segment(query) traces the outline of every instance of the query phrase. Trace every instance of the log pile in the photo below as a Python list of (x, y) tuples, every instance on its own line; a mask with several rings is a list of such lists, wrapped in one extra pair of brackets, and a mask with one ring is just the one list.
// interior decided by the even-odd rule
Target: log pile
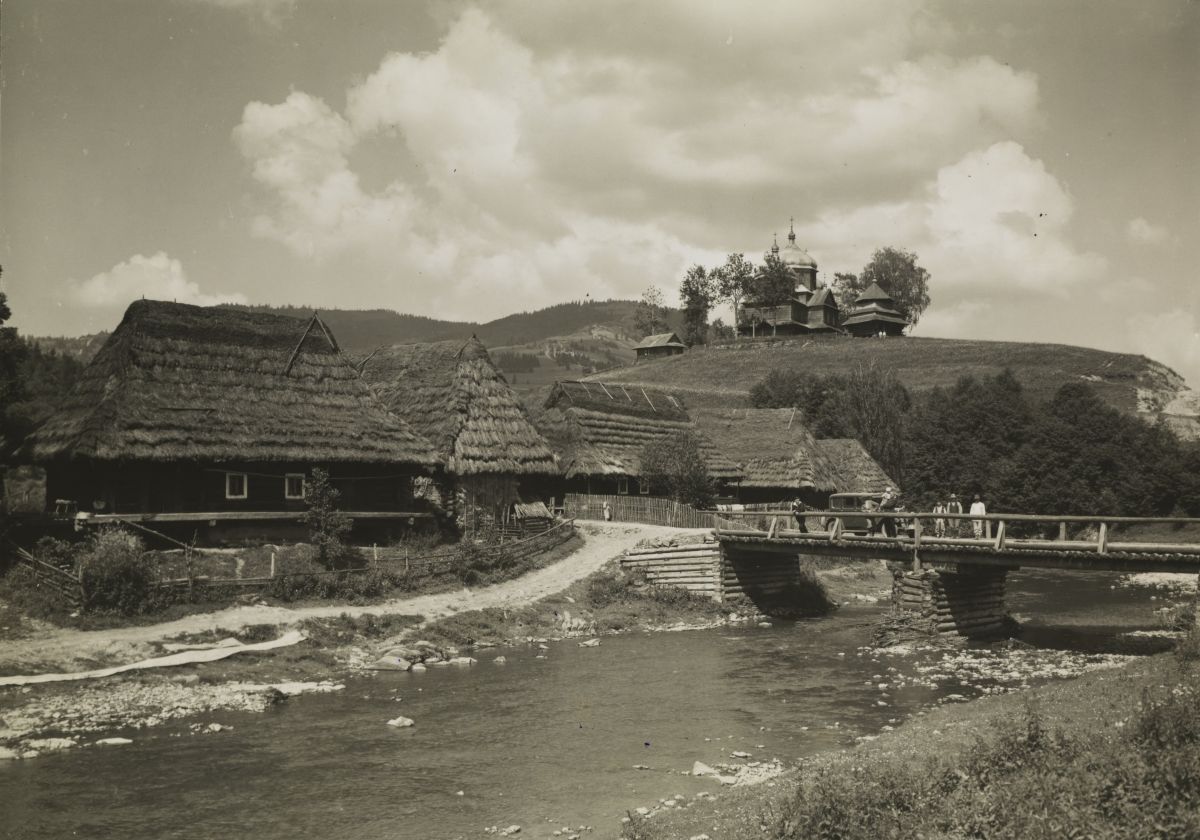
[(758, 556), (725, 556), (721, 566), (721, 574), (724, 597), (726, 601), (751, 597), (755, 595), (774, 595), (788, 587), (799, 585), (801, 580), (798, 556), (774, 555)]
[(931, 632), (953, 634), (970, 637), (991, 636), (1001, 634), (1006, 626), (1004, 601), (1006, 570), (988, 568), (953, 572), (927, 569), (915, 572), (894, 567), (893, 602), (902, 610), (928, 626)]
[(621, 560), (621, 567), (626, 570), (640, 570), (645, 574), (647, 582), (653, 585), (674, 586), (711, 597), (718, 601), (723, 600), (720, 575), (721, 553), (719, 544), (714, 542), (701, 542), (650, 546), (630, 550)]

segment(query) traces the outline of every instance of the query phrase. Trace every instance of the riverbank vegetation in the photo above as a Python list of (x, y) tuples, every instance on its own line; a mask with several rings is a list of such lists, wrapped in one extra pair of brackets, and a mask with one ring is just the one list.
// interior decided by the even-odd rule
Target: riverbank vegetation
[(759, 788), (733, 792), (713, 804), (632, 821), (624, 837), (652, 840), (690, 837), (702, 832), (734, 840), (754, 838), (866, 840), (885, 837), (1098, 838), (1200, 837), (1200, 664), (1200, 631), (1193, 629), (1174, 652), (1147, 657), (1122, 668), (1091, 672), (1071, 681), (940, 708), (843, 753), (816, 755), (774, 790)]

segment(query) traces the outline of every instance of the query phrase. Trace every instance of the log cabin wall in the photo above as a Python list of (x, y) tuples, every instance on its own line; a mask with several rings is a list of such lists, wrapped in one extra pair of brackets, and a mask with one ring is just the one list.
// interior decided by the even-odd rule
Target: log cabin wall
[(723, 600), (721, 569), (721, 552), (719, 544), (714, 541), (649, 547), (630, 550), (620, 561), (623, 570), (643, 572), (650, 585), (673, 586), (710, 597), (719, 602)]

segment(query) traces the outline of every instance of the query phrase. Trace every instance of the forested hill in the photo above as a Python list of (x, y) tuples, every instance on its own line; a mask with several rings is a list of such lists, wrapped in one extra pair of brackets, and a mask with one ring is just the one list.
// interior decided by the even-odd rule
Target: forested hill
[[(381, 309), (363, 310), (319, 309), (318, 313), (335, 335), (342, 349), (349, 353), (367, 352), (382, 345), (460, 339), (464, 340), (474, 334), (488, 347), (532, 344), (551, 338), (571, 335), (594, 325), (606, 325), (631, 329), (637, 302), (629, 300), (605, 300), (562, 303), (534, 311), (517, 313), (484, 323), (442, 320)], [(102, 343), (106, 334), (76, 338), (34, 338), (45, 349), (52, 349), (88, 361)], [(310, 318), (314, 310), (310, 307), (257, 305), (237, 308), (273, 313), (303, 319)]]
[[(381, 345), (422, 342), (469, 338), (473, 333), (487, 347), (521, 345), (539, 342), (549, 338), (568, 335), (594, 325), (630, 325), (637, 302), (625, 300), (607, 300), (563, 303), (535, 311), (517, 313), (484, 323), (440, 320), (385, 310), (354, 310), (324, 309), (318, 310), (320, 316), (333, 332), (343, 350), (351, 353), (367, 352)], [(302, 318), (311, 317), (313, 309), (288, 306), (253, 306), (244, 308)]]
[(678, 356), (596, 374), (595, 379), (630, 383), (677, 391), (682, 395), (703, 395), (705, 400), (734, 406), (748, 405), (748, 394), (753, 385), (775, 368), (797, 369), (817, 374), (845, 373), (858, 365), (874, 364), (894, 370), (906, 387), (915, 392), (951, 386), (963, 375), (992, 376), (1009, 367), (1034, 401), (1045, 401), (1067, 382), (1086, 382), (1110, 405), (1126, 412), (1159, 413), (1186, 384), (1172, 369), (1144, 357), (1066, 345), (905, 337), (884, 339), (826, 338), (730, 342)]

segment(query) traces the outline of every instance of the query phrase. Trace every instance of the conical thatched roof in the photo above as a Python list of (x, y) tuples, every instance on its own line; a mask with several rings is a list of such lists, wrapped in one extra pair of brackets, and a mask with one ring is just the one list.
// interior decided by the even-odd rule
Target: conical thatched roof
[(433, 444), (450, 472), (460, 475), (483, 474), (558, 474), (559, 469), (550, 446), (527, 417), (525, 410), (482, 344), (474, 337), (465, 343), (459, 341), (398, 345), (379, 349), (362, 362), (362, 376), (392, 411), (406, 420)]
[(537, 421), (538, 427), (552, 444), (568, 477), (580, 475), (620, 475), (637, 476), (641, 474), (641, 452), (646, 443), (667, 438), (682, 431), (698, 435), (711, 478), (736, 480), (742, 473), (697, 427), (677, 397), (637, 386), (610, 383), (565, 381), (555, 384)]
[(803, 423), (801, 415), (793, 409), (698, 408), (690, 412), (702, 432), (739, 466), (743, 472), (742, 487), (804, 489), (833, 493), (838, 489), (836, 475), (818, 449), (817, 442)]
[(898, 487), (857, 439), (850, 438), (844, 439), (822, 439), (816, 441), (817, 449), (832, 472), (836, 492), (849, 493), (881, 493), (887, 486)]
[(26, 444), (25, 454), (37, 461), (83, 457), (98, 460), (355, 462), (359, 463), (434, 466), (439, 462), (430, 445), (378, 402), (340, 351), (324, 324), (314, 316), (310, 321), (233, 309), (141, 300), (130, 305), (122, 321), (87, 368), (64, 409), (41, 427)]

